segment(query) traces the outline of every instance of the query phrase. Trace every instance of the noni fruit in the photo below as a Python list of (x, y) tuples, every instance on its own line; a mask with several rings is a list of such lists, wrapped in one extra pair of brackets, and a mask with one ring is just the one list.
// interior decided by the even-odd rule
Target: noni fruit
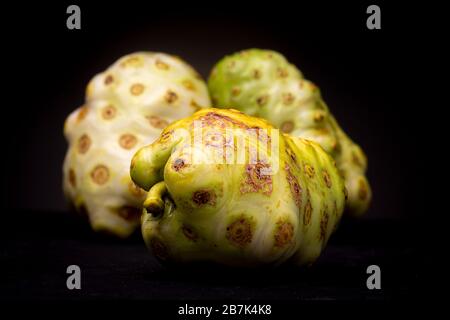
[(235, 108), (250, 115), (262, 117), (286, 133), (318, 142), (337, 162), (337, 166), (345, 181), (348, 193), (347, 210), (349, 214), (357, 216), (362, 214), (367, 210), (371, 200), (371, 190), (365, 174), (367, 167), (367, 159), (362, 149), (349, 138), (340, 127), (323, 100), (317, 86), (305, 79), (300, 71), (286, 60), (281, 54), (273, 51), (256, 49), (250, 49), (225, 57), (215, 65), (209, 77), (208, 84), (213, 106)]
[(148, 146), (141, 148), (133, 157), (130, 169), (131, 178), (139, 187), (148, 190), (141, 221), (143, 238), (153, 254), (161, 260), (178, 263), (202, 261), (234, 266), (277, 265), (286, 262), (302, 265), (314, 262), (320, 254), (341, 217), (345, 204), (345, 186), (333, 159), (316, 143), (282, 133), (270, 125), (266, 120), (246, 115), (236, 110), (211, 108), (201, 110), (189, 117), (177, 121), (165, 128), (159, 138)]
[(85, 104), (71, 113), (66, 120), (64, 127), (64, 133), (69, 145), (63, 167), (63, 186), (66, 195), (78, 210), (87, 212), (92, 228), (122, 237), (130, 235), (139, 223), (142, 202), (147, 193), (133, 183), (129, 175), (129, 167), (132, 156), (139, 148), (154, 141), (168, 124), (175, 120), (193, 114), (196, 110), (211, 105), (205, 83), (194, 69), (177, 57), (161, 53), (139, 52), (122, 57), (105, 71), (95, 76), (87, 86)]

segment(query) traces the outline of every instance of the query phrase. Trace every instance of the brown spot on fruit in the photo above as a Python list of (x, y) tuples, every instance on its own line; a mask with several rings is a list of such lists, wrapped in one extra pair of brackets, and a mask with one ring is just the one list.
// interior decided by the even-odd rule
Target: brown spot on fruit
[(122, 206), (124, 207), (120, 207), (117, 211), (117, 214), (122, 218), (128, 221), (135, 221), (139, 220), (142, 210), (134, 207), (128, 206)]
[(277, 228), (274, 236), (275, 244), (276, 247), (283, 247), (290, 243), (292, 241), (294, 233), (294, 226), (289, 222), (278, 222), (277, 224)]
[(130, 192), (133, 196), (140, 197), (144, 195), (145, 193), (145, 191), (138, 186), (132, 181), (130, 181), (128, 185), (128, 188)]
[(223, 128), (232, 127), (233, 125), (240, 128), (247, 129), (249, 129), (247, 125), (241, 121), (236, 120), (231, 117), (226, 116), (219, 113), (212, 112), (208, 112), (205, 116), (200, 117), (199, 120), (200, 120), (209, 127)]
[(298, 208), (300, 208), (302, 203), (302, 189), (298, 182), (297, 178), (293, 175), (288, 164), (286, 164), (285, 167), (287, 180), (290, 187), (291, 193), (296, 204)]
[(113, 76), (111, 75), (107, 75), (104, 80), (104, 84), (107, 85), (111, 84), (114, 80)]
[(104, 107), (103, 108), (101, 114), (103, 119), (108, 120), (113, 119), (116, 115), (117, 112), (115, 107), (112, 105), (108, 105)]
[(70, 168), (68, 173), (68, 177), (70, 185), (75, 188), (76, 186), (76, 176), (75, 171), (71, 168)]
[(294, 102), (295, 98), (291, 93), (283, 93), (282, 96), (282, 100), (284, 105), (290, 105)]
[(90, 137), (86, 134), (83, 134), (78, 140), (78, 152), (81, 154), (85, 154), (89, 149), (91, 145), (91, 141)]
[(321, 122), (324, 118), (324, 114), (322, 112), (319, 112), (315, 113), (315, 114), (313, 118), (315, 122)]
[(232, 96), (236, 97), (237, 96), (241, 93), (241, 89), (238, 87), (234, 87), (231, 92)]
[(288, 71), (286, 69), (282, 68), (277, 68), (277, 76), (281, 78), (286, 78), (288, 75)]
[(250, 222), (246, 219), (242, 217), (232, 223), (227, 227), (226, 232), (226, 238), (234, 245), (239, 247), (243, 247), (252, 241), (252, 228)]
[(320, 224), (320, 240), (324, 240), (326, 237), (327, 233), (327, 229), (329, 217), (328, 213), (325, 211), (324, 210)]
[(263, 95), (259, 97), (256, 100), (257, 104), (261, 107), (265, 105), (267, 103), (268, 99), (268, 95)]
[(134, 56), (126, 58), (124, 61), (121, 62), (120, 66), (123, 67), (140, 67), (143, 65), (143, 61), (141, 57), (139, 56)]
[(314, 167), (313, 167), (310, 165), (306, 163), (304, 163), (304, 170), (306, 174), (309, 178), (313, 178), (315, 175), (315, 171)]
[(173, 169), (178, 172), (179, 171), (186, 166), (186, 164), (184, 160), (185, 159), (180, 158), (178, 158), (173, 162), (172, 167)]
[(178, 96), (174, 91), (168, 90), (165, 95), (164, 98), (167, 103), (171, 104), (175, 102), (178, 98)]
[(159, 59), (156, 59), (155, 64), (156, 67), (161, 70), (167, 70), (171, 67), (166, 63), (164, 62)]
[(86, 116), (88, 112), (88, 110), (87, 106), (82, 106), (81, 108), (80, 106), (77, 116), (77, 121), (79, 122), (83, 120)]
[(194, 84), (191, 80), (187, 79), (182, 81), (182, 85), (188, 90), (193, 91), (195, 91), (196, 88)]
[(122, 134), (119, 139), (119, 144), (122, 148), (126, 149), (130, 149), (134, 147), (135, 146), (137, 142), (137, 138), (132, 134), (126, 133), (128, 134)]
[(145, 88), (143, 84), (138, 83), (134, 83), (130, 88), (130, 93), (135, 96), (137, 96), (142, 94)]
[(219, 132), (209, 132), (205, 134), (204, 141), (205, 145), (210, 146), (217, 148), (220, 148), (225, 146), (227, 141), (223, 133)]
[(261, 71), (257, 69), (254, 69), (253, 72), (253, 78), (256, 79), (260, 79), (262, 75)]
[(108, 181), (109, 177), (109, 170), (105, 165), (99, 164), (101, 165), (98, 165), (93, 169), (91, 173), (91, 177), (94, 182), (99, 185), (103, 185), (104, 184)]
[(344, 192), (345, 201), (349, 200), (348, 199), (348, 191), (346, 187), (344, 185), (343, 194)]
[(149, 120), (151, 126), (158, 129), (163, 129), (169, 124), (168, 121), (165, 120), (157, 116), (151, 115), (153, 116), (149, 116), (145, 117)]
[(287, 121), (282, 123), (281, 128), (282, 132), (287, 133), (291, 133), (294, 128), (294, 123), (291, 121)]
[(364, 179), (360, 178), (358, 184), (358, 196), (360, 200), (366, 200), (368, 196), (368, 190), (367, 185), (364, 180)]
[(202, 106), (198, 104), (195, 100), (191, 100), (190, 105), (192, 107), (197, 111), (203, 108), (202, 107)]
[(196, 241), (198, 238), (197, 234), (195, 233), (191, 227), (184, 225), (182, 227), (182, 231), (183, 233), (186, 237), (187, 238), (193, 241)]
[(356, 153), (357, 152), (352, 152), (352, 162), (356, 165), (360, 167), (362, 167), (362, 163), (361, 160)]
[(261, 193), (268, 196), (272, 193), (272, 174), (263, 174), (266, 173), (270, 173), (271, 165), (259, 162), (255, 164), (247, 164), (245, 171), (245, 179), (241, 182), (240, 191), (242, 194), (249, 193)]
[(331, 178), (328, 172), (329, 171), (323, 170), (323, 177), (325, 184), (328, 187), (326, 188), (331, 188), (332, 184)]
[(168, 141), (172, 136), (173, 130), (169, 130), (171, 131), (164, 131), (160, 136), (158, 140), (160, 143), (164, 143)]
[(310, 223), (312, 211), (312, 206), (310, 200), (308, 199), (307, 203), (306, 203), (304, 215), (303, 217), (303, 221), (304, 225), (308, 225)]
[(168, 249), (166, 245), (159, 239), (155, 237), (150, 240), (150, 247), (152, 251), (153, 254), (158, 258), (162, 260), (166, 260), (168, 257)]
[(213, 190), (198, 190), (193, 193), (192, 200), (196, 205), (201, 206), (207, 204), (213, 206), (214, 206), (216, 202), (216, 196)]

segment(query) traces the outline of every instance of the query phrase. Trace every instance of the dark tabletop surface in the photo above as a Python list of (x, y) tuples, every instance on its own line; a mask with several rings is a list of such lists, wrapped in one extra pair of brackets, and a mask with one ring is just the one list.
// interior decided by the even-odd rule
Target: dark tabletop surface
[[(321, 300), (393, 300), (411, 297), (420, 276), (416, 261), (416, 249), (413, 226), (403, 221), (379, 220), (344, 220), (329, 242), (328, 246), (318, 261), (312, 267), (300, 269), (289, 267), (256, 270), (224, 269), (209, 267), (192, 267), (164, 268), (148, 253), (138, 233), (124, 241), (93, 233), (81, 219), (68, 212), (14, 212), (3, 225), (0, 261), (2, 272), (0, 300), (41, 300), (146, 299), (167, 299), (174, 300), (197, 299), (255, 299), (316, 301)], [(374, 263), (381, 268), (381, 290), (368, 290), (366, 286), (366, 268)], [(81, 267), (81, 290), (68, 290), (66, 286), (66, 268), (73, 264)]]

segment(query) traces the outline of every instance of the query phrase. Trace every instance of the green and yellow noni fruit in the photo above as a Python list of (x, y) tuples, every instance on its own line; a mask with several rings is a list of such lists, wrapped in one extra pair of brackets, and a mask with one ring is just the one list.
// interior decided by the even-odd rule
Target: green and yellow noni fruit
[(79, 211), (87, 211), (92, 228), (125, 237), (132, 233), (138, 225), (141, 211), (141, 205), (146, 193), (132, 182), (129, 173), (129, 164), (134, 153), (141, 147), (154, 141), (170, 122), (192, 114), (201, 107), (208, 107), (210, 103), (206, 85), (188, 64), (176, 57), (160, 53), (141, 52), (128, 55), (121, 58), (105, 71), (95, 76), (88, 85), (85, 104), (70, 114), (65, 122), (64, 133), (69, 145), (63, 168), (64, 178), (63, 183), (65, 194)]
[(317, 86), (305, 79), (300, 71), (280, 54), (274, 51), (251, 49), (228, 56), (222, 59), (212, 70), (208, 84), (213, 106), (235, 108), (247, 114), (264, 118), (284, 132), (299, 137), (312, 140), (320, 144), (336, 161), (338, 169), (344, 178), (348, 193), (347, 212), (355, 216), (363, 214), (367, 210), (371, 200), (371, 190), (365, 174), (367, 166), (367, 159), (361, 148), (350, 139), (340, 127), (324, 102)]
[(143, 239), (157, 258), (171, 262), (192, 262), (201, 261), (236, 266), (276, 265), (286, 262), (302, 265), (314, 262), (320, 254), (341, 217), (345, 204), (345, 186), (332, 158), (316, 143), (282, 133), (270, 125), (266, 120), (246, 115), (235, 109), (202, 109), (189, 117), (175, 122), (164, 129), (158, 140), (138, 151), (132, 159), (130, 171), (133, 181), (140, 187), (148, 191), (141, 220)]

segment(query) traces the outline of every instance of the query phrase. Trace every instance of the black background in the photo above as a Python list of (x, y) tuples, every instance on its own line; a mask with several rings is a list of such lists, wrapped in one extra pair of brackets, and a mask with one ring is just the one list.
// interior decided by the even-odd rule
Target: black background
[[(331, 297), (339, 296), (347, 278), (353, 285), (365, 271), (356, 264), (377, 263), (377, 257), (386, 265), (393, 267), (389, 278), (395, 282), (398, 273), (410, 266), (419, 236), (415, 230), (426, 207), (422, 181), (426, 167), (420, 147), (427, 139), (415, 127), (423, 116), (415, 111), (422, 88), (421, 72), (429, 61), (423, 54), (426, 50), (425, 39), (431, 40), (410, 6), (387, 4), (383, 2), (338, 3), (289, 2), (253, 3), (231, 1), (204, 4), (143, 1), (113, 2), (62, 1), (53, 3), (17, 4), (4, 10), (3, 26), (6, 56), (3, 62), (8, 74), (8, 86), (4, 93), (2, 134), (7, 151), (1, 160), (5, 162), (2, 183), (2, 212), (16, 224), (9, 230), (11, 249), (22, 250), (33, 248), (33, 224), (45, 223), (37, 238), (39, 243), (57, 243), (67, 227), (69, 237), (85, 239), (80, 246), (85, 248), (91, 240), (100, 247), (94, 250), (115, 250), (108, 243), (93, 236), (76, 222), (76, 229), (70, 229), (71, 220), (54, 219), (51, 213), (67, 212), (67, 205), (61, 192), (62, 164), (67, 145), (62, 134), (64, 119), (73, 110), (83, 104), (85, 85), (96, 73), (101, 72), (121, 56), (136, 51), (158, 51), (179, 55), (197, 69), (206, 79), (211, 68), (221, 57), (239, 50), (255, 47), (279, 51), (300, 68), (305, 76), (320, 87), (325, 100), (343, 128), (365, 151), (369, 160), (369, 180), (373, 189), (373, 203), (363, 221), (346, 221), (333, 243), (354, 250), (348, 255), (358, 262), (341, 258), (339, 249), (330, 249), (332, 253), (324, 258), (326, 267), (342, 266), (342, 281), (326, 282), (335, 278), (331, 273), (323, 280), (319, 266), (307, 290), (309, 297), (321, 297), (321, 291), (314, 292), (317, 279), (325, 286), (336, 286), (329, 292)], [(9, 259), (6, 252), (7, 266), (16, 270), (10, 281), (16, 298), (20, 297), (26, 287), (33, 288), (27, 297), (34, 299), (44, 293), (54, 298), (65, 291), (62, 284), (55, 290), (47, 281), (48, 289), (42, 282), (23, 280), (16, 285), (12, 284), (23, 269), (15, 267), (27, 259)], [(188, 291), (195, 299), (209, 296), (199, 282), (192, 281), (172, 291), (179, 278), (169, 284), (163, 298), (172, 298), (171, 291), (182, 295), (197, 282), (197, 290)], [(380, 5), (382, 13), (382, 30), (366, 29), (366, 7), (374, 3)], [(81, 8), (82, 30), (66, 29), (66, 7), (77, 3)], [(66, 264), (69, 254), (55, 251), (44, 269), (38, 266), (35, 272), (49, 272)], [(413, 267), (401, 277), (401, 284), (392, 284), (392, 290), (388, 297), (397, 296), (392, 292), (401, 287), (403, 294), (409, 290), (408, 277), (417, 277), (417, 269)], [(239, 280), (232, 288), (216, 286), (216, 296), (225, 299), (228, 294), (238, 296)], [(251, 290), (240, 294), (249, 297), (270, 298), (274, 295), (259, 296), (260, 286), (251, 286)], [(280, 297), (288, 297), (290, 280), (285, 277), (286, 291), (281, 290)], [(105, 286), (93, 296), (111, 293), (112, 287)], [(343, 295), (348, 298), (366, 294), (358, 291), (349, 291)], [(168, 273), (161, 277), (155, 289), (155, 296)], [(139, 295), (139, 285), (131, 296), (149, 297)], [(78, 246), (66, 239), (63, 246)], [(122, 265), (118, 263), (112, 269), (119, 273)], [(56, 279), (64, 280), (64, 273)], [(27, 222), (20, 221), (21, 214)], [(57, 230), (53, 237), (50, 230)]]

